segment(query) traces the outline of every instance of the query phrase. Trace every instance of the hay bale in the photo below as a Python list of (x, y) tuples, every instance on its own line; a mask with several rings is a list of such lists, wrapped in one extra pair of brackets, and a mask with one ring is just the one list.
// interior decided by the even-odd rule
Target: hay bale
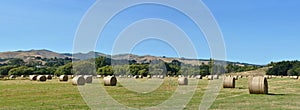
[(163, 75), (159, 75), (160, 80), (161, 79), (164, 79), (166, 77)]
[(207, 75), (208, 80), (213, 80), (214, 79), (213, 75)]
[(117, 82), (117, 81), (116, 77), (112, 76), (106, 76), (108, 77), (104, 77), (103, 82), (104, 80), (104, 86), (116, 86)]
[(60, 75), (59, 80), (60, 81), (68, 81), (68, 76), (66, 75)]
[(51, 80), (52, 78), (52, 76), (50, 75), (46, 75), (46, 79), (47, 79)]
[(95, 76), (98, 78), (99, 78), (103, 77), (100, 75)]
[(238, 76), (234, 76), (232, 77), (236, 80), (238, 80), (239, 77)]
[(72, 84), (75, 85), (85, 85), (86, 81), (84, 77), (80, 76), (75, 76), (72, 80)]
[(42, 82), (47, 80), (46, 76), (42, 75), (38, 75), (36, 78), (37, 81), (41, 81)]
[(248, 84), (249, 93), (252, 94), (268, 94), (268, 84), (267, 79), (266, 77), (258, 76), (256, 77), (250, 77), (248, 81), (249, 81)]
[(140, 76), (136, 75), (132, 78), (138, 79), (139, 77)]
[(235, 88), (235, 78), (233, 77), (225, 77), (223, 83), (223, 88)]
[(213, 75), (213, 79), (219, 79), (219, 75)]
[(188, 79), (185, 77), (180, 77), (178, 80), (178, 85), (188, 85)]
[(298, 79), (298, 76), (290, 76), (291, 79)]
[(31, 81), (33, 81), (37, 80), (37, 75), (30, 75), (29, 77)]
[(89, 76), (85, 75), (84, 77), (85, 81), (85, 83), (92, 83), (93, 78), (91, 77), (93, 76)]
[(200, 75), (196, 75), (195, 78), (198, 79), (202, 79), (202, 76)]
[(9, 79), (16, 79), (17, 76), (15, 75), (11, 75), (10, 74)]

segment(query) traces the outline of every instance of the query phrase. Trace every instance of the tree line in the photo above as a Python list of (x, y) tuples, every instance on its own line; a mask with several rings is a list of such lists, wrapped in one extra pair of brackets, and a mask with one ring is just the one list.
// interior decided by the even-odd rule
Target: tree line
[(143, 75), (143, 76), (160, 74), (163, 73), (166, 75), (172, 75), (170, 76), (179, 75), (205, 75), (227, 73), (236, 72), (247, 71), (259, 68), (259, 66), (241, 66), (231, 63), (224, 65), (218, 61), (214, 61), (213, 59), (210, 59), (208, 64), (196, 65), (198, 66), (192, 65), (188, 65), (181, 62), (177, 60), (173, 60), (170, 62), (165, 62), (161, 60), (155, 60), (145, 63), (138, 63), (134, 60), (114, 60), (105, 56), (101, 56), (96, 58), (82, 61), (77, 60), (70, 58), (43, 58), (37, 57), (33, 59), (35, 60), (25, 62), (23, 59), (16, 58), (8, 59), (0, 59), (3, 61), (8, 61), (7, 63), (0, 65), (0, 75), (26, 75), (37, 74), (66, 75), (80, 74), (115, 75)]
[(286, 76), (292, 76), (297, 75), (295, 76), (300, 76), (300, 61), (296, 61), (298, 60), (294, 61), (288, 61), (274, 62), (276, 63), (272, 62), (271, 63), (267, 65), (271, 67), (271, 68), (268, 69), (266, 73), (267, 75), (271, 75)]

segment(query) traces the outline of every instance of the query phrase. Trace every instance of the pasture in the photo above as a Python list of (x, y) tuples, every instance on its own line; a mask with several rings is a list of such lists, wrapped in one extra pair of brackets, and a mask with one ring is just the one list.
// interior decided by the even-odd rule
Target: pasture
[[(72, 109), (89, 109), (79, 92), (77, 86), (73, 86), (70, 79), (68, 82), (59, 82), (58, 79), (52, 79), (45, 82), (41, 82), (25, 80), (0, 80), (0, 109)], [(256, 109), (272, 110), (289, 109), (300, 110), (300, 80), (296, 80), (287, 78), (276, 78), (268, 79), (269, 89), (269, 95), (259, 94), (249, 94), (248, 89), (248, 78), (241, 78), (236, 81), (235, 88), (221, 89), (216, 99), (210, 109), (214, 110), (251, 109), (251, 110)], [(128, 90), (119, 83), (115, 86), (105, 86), (106, 91), (118, 102), (126, 106), (137, 108), (150, 107), (161, 103), (172, 95), (178, 86), (177, 78), (170, 79), (166, 78), (164, 83), (157, 89), (150, 93), (138, 93)], [(210, 80), (204, 79), (199, 79), (198, 85), (195, 93), (192, 98), (184, 108), (188, 110), (194, 110), (199, 109), (199, 104), (201, 103), (202, 97)], [(140, 81), (144, 79), (136, 79)]]

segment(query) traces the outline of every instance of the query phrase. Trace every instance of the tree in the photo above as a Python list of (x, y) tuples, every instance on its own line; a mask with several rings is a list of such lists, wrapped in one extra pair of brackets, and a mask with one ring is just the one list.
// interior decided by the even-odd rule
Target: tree
[(59, 67), (57, 69), (55, 72), (56, 75), (72, 75), (73, 73), (72, 68), (73, 70), (72, 63), (71, 62), (67, 64)]
[(99, 68), (98, 67), (97, 74), (101, 75), (105, 75), (105, 76), (109, 75), (113, 75), (114, 73), (112, 67), (113, 66), (107, 66), (109, 65), (106, 66)]
[(18, 66), (10, 65), (6, 65), (8, 66), (4, 66), (0, 67), (0, 75), (8, 75), (9, 71), (12, 69), (17, 67)]
[(82, 75), (95, 75), (96, 73), (95, 66), (96, 65), (91, 62), (87, 61), (78, 61), (80, 62), (76, 62), (72, 65), (74, 65), (73, 68), (75, 74)]
[(10, 59), (8, 63), (8, 65), (14, 65), (21, 66), (25, 64), (25, 63), (22, 59), (18, 58), (12, 58), (14, 59)]
[(95, 60), (96, 68), (100, 68), (108, 65), (111, 65), (111, 59), (107, 58), (103, 56), (99, 56), (101, 57), (97, 57)]
[(15, 68), (14, 68), (9, 71), (8, 74), (11, 75), (29, 75), (33, 73), (34, 69), (35, 68), (30, 67), (23, 66)]

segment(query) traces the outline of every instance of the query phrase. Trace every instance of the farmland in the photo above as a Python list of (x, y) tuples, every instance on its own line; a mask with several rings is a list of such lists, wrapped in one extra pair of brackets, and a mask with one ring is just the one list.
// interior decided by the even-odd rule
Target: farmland
[[(0, 80), (0, 101), (1, 109), (89, 109), (79, 92), (77, 86), (73, 86), (70, 81), (68, 82), (59, 82), (55, 79), (44, 82), (40, 82), (25, 80)], [(268, 79), (269, 87), (269, 95), (263, 95), (249, 94), (247, 82), (247, 78), (242, 78), (236, 81), (236, 88), (232, 89), (221, 89), (219, 94), (210, 109), (229, 109), (227, 110), (237, 109), (300, 109), (300, 101), (299, 103), (300, 95), (300, 81), (287, 78), (276, 78)], [(106, 91), (117, 101), (122, 104), (129, 107), (140, 108), (154, 106), (161, 103), (173, 94), (177, 87), (177, 78), (172, 78), (170, 81), (167, 77), (164, 83), (156, 90), (150, 93), (138, 93), (128, 90), (119, 83), (115, 86), (105, 86)], [(190, 110), (198, 109), (208, 84), (210, 80), (204, 79), (200, 79), (196, 90), (190, 101), (184, 108)], [(136, 80), (142, 80), (141, 78)]]

